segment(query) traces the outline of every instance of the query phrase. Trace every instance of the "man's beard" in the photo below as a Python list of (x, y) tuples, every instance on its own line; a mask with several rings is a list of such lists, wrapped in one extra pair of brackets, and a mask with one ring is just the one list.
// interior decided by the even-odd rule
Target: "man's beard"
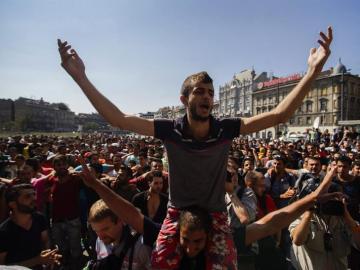
[[(190, 116), (193, 120), (201, 122), (205, 122), (209, 119), (210, 115), (209, 113), (209, 115), (205, 117), (201, 116), (198, 113), (197, 115), (196, 108), (196, 104), (191, 104), (190, 107)], [(211, 113), (211, 110), (210, 111)]]
[(32, 207), (27, 205), (21, 204), (17, 202), (16, 204), (17, 206), (18, 211), (24, 214), (31, 214), (35, 212), (36, 211), (36, 207), (34, 206)]

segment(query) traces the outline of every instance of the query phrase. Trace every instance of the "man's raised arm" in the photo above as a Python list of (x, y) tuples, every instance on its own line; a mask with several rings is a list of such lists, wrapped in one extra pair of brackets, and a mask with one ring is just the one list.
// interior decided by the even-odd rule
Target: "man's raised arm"
[(332, 179), (335, 174), (337, 170), (337, 167), (333, 167), (326, 175), (324, 179), (316, 190), (303, 198), (285, 207), (270, 213), (266, 215), (259, 220), (247, 226), (246, 229), (245, 244), (247, 245), (265, 237), (277, 233), (279, 229), (289, 226), (290, 223), (301, 215), (307, 210), (315, 205), (316, 202), (324, 202), (328, 200), (333, 199), (339, 196), (339, 193), (327, 193), (328, 190), (331, 184)]
[(127, 115), (122, 112), (108, 99), (100, 93), (87, 77), (85, 71), (85, 66), (82, 60), (77, 53), (66, 41), (64, 43), (58, 38), (58, 45), (61, 58), (61, 65), (79, 86), (95, 108), (104, 118), (107, 121), (112, 125), (122, 129), (131, 131), (148, 136), (154, 136), (154, 124), (152, 120), (144, 119), (139, 117)]
[(125, 223), (129, 225), (136, 231), (142, 234), (144, 231), (144, 215), (132, 204), (117, 194), (111, 189), (98, 180), (93, 176), (82, 158), (78, 158), (82, 166), (82, 177), (85, 184), (95, 191), (111, 210)]
[(330, 54), (330, 45), (332, 41), (332, 28), (328, 27), (327, 36), (322, 32), (320, 32), (321, 39), (318, 40), (319, 48), (311, 48), (308, 60), (308, 69), (306, 74), (297, 85), (277, 107), (271, 111), (248, 118), (242, 118), (241, 133), (246, 134), (255, 132), (277, 125), (277, 124), (286, 122), (294, 113), (297, 108), (301, 105), (303, 100), (311, 88), (311, 85), (316, 78), (320, 73), (324, 65)]

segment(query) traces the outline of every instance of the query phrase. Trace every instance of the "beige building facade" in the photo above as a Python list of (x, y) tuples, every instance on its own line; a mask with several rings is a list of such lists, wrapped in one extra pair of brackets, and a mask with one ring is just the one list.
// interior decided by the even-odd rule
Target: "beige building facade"
[[(336, 128), (338, 128), (341, 121), (356, 120), (360, 120), (360, 77), (349, 73), (345, 66), (339, 61), (337, 66), (321, 73), (312, 86), (311, 90), (304, 99), (301, 106), (297, 109), (295, 113), (288, 121), (277, 126), (259, 132), (253, 135), (257, 137), (266, 138), (271, 138), (278, 137), (285, 134), (298, 133), (305, 133), (308, 129), (312, 129), (315, 120), (319, 117), (319, 130), (328, 129), (331, 133)], [(264, 83), (259, 83), (253, 93), (253, 101), (252, 114), (255, 115), (272, 110), (279, 103), (291, 92), (303, 76), (302, 74), (295, 74), (284, 78), (277, 78)]]

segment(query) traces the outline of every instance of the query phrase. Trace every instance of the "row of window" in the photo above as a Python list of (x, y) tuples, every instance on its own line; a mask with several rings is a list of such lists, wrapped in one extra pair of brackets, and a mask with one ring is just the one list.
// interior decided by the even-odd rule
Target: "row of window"
[[(310, 126), (312, 125), (314, 120), (315, 120), (315, 117), (307, 116), (308, 117), (303, 117), (299, 116), (301, 117), (291, 117), (289, 120), (289, 124), (292, 125), (298, 125), (300, 126), (305, 125)], [(338, 119), (337, 116), (338, 115), (324, 115), (326, 114), (318, 116), (320, 117), (320, 124), (323, 125), (327, 125), (331, 123), (336, 123)]]

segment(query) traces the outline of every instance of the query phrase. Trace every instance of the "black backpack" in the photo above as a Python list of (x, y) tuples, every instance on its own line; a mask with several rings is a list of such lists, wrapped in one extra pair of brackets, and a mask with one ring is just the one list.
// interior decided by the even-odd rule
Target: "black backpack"
[(134, 253), (134, 247), (136, 242), (140, 236), (141, 234), (138, 233), (134, 235), (134, 236), (130, 234), (130, 237), (127, 238), (124, 246), (119, 255), (111, 254), (108, 256), (102, 259), (94, 261), (92, 259), (83, 270), (120, 270), (122, 266), (125, 257), (129, 249), (131, 249), (131, 251), (129, 259), (129, 270), (133, 269), (132, 268), (132, 265)]

